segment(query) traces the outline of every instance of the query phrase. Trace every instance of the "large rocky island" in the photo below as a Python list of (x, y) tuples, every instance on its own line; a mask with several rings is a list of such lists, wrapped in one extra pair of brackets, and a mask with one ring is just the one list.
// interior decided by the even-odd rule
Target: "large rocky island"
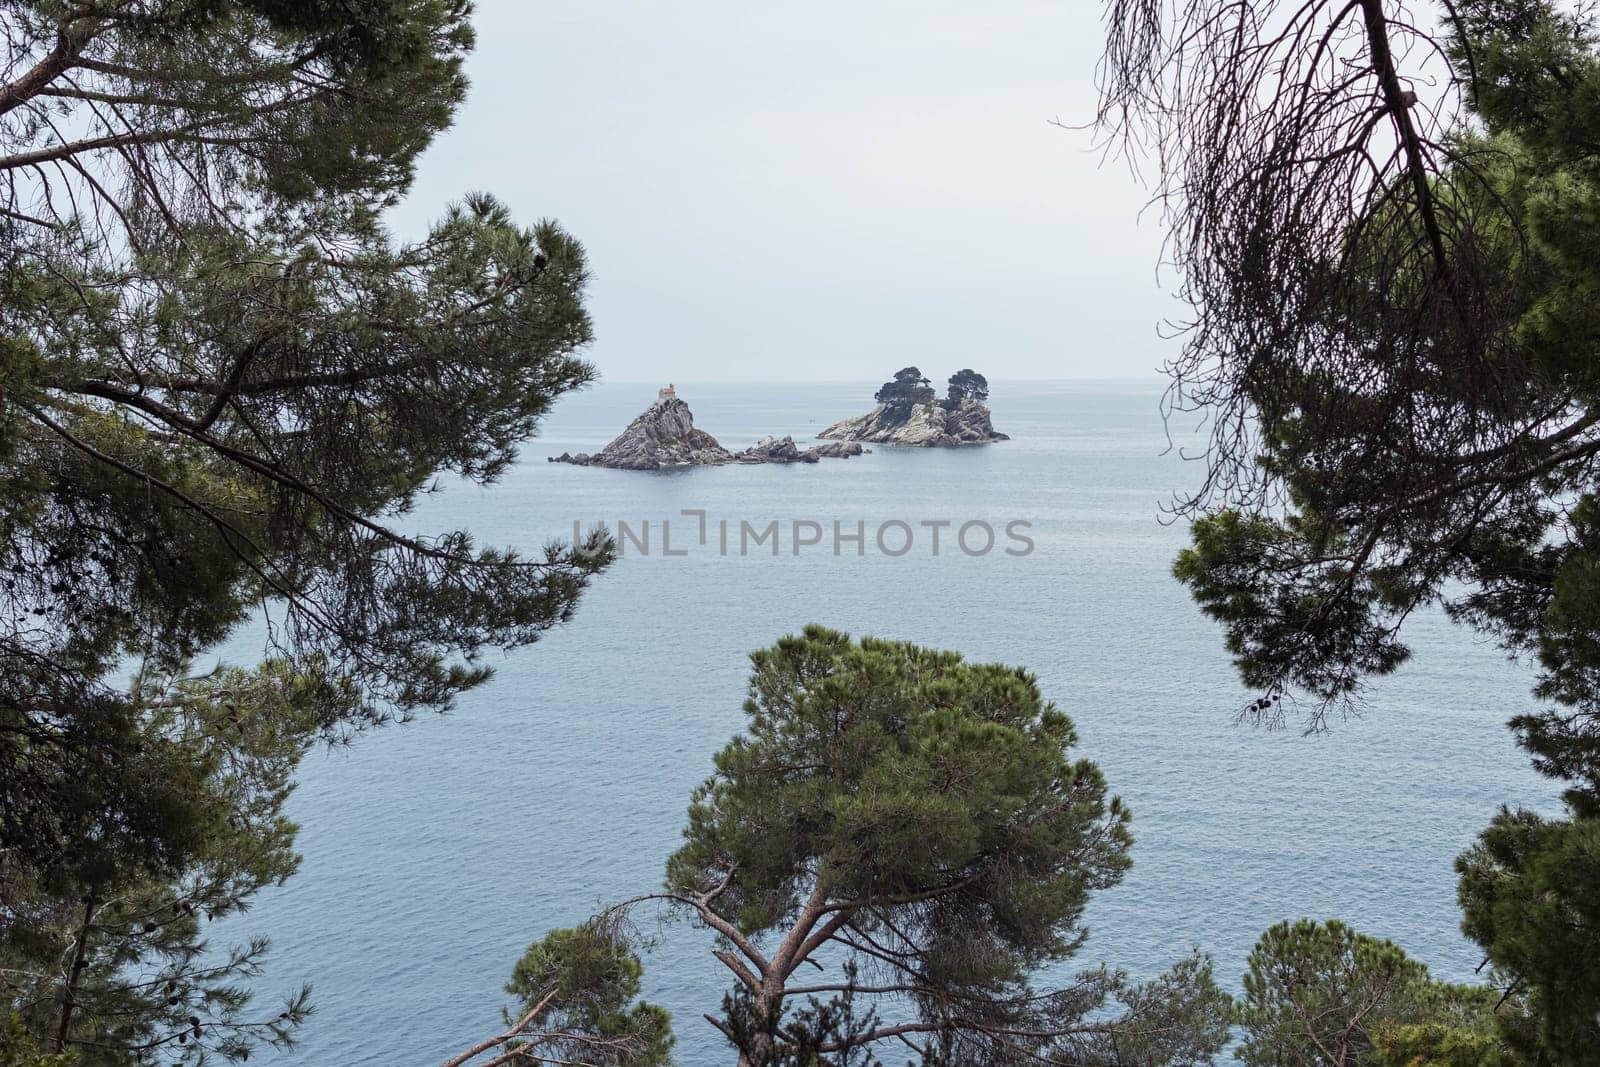
[(848, 458), (866, 451), (857, 443), (831, 444), (801, 450), (790, 436), (761, 438), (755, 445), (735, 453), (723, 447), (711, 434), (695, 427), (691, 410), (670, 385), (660, 390), (657, 399), (598, 454), (560, 454), (549, 461), (630, 470), (646, 470), (701, 465), (772, 463), (815, 463), (824, 458)]
[(871, 442), (913, 447), (949, 447), (1009, 440), (1007, 435), (994, 430), (987, 405), (988, 390), (985, 376), (966, 368), (950, 376), (946, 398), (938, 399), (928, 380), (917, 367), (906, 367), (876, 393), (877, 406), (868, 414), (834, 423), (819, 434), (819, 438), (855, 442)]

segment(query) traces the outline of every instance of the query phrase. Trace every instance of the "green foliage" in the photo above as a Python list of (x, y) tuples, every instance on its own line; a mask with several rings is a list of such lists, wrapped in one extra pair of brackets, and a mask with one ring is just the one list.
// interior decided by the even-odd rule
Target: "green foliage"
[[(579, 354), (592, 333), (582, 299), (589, 274), (581, 246), (551, 221), (522, 226), (490, 195), (468, 194), (417, 241), (395, 241), (380, 216), (409, 186), (416, 160), (464, 99), (463, 59), (472, 42), (466, 0), (159, 0), (81, 4), (34, 0), (9, 4), (0, 26), (11, 56), (0, 94), (0, 388), (0, 903), (11, 1007), (43, 1047), (94, 1039), (109, 1063), (141, 1043), (166, 1055), (244, 1055), (243, 1040), (283, 1041), (305, 1004), (260, 1021), (241, 1014), (264, 942), (202, 965), (199, 916), (225, 914), (293, 870), (290, 827), (274, 814), (302, 747), (450, 703), (489, 675), (483, 653), (527, 644), (569, 617), (588, 579), (611, 560), (605, 535), (526, 554), (477, 544), (463, 531), (407, 537), (396, 526), (442, 473), (488, 483), (503, 473), (556, 399), (594, 376)], [(273, 662), (252, 673), (157, 686), (263, 610), (270, 617)], [(214, 716), (269, 702), (282, 732), (240, 732)], [(41, 961), (81, 955), (65, 999)], [(145, 664), (132, 693), (119, 680), (128, 663)], [(64, 1037), (52, 1022), (70, 999)]]
[[(1186, 1063), (1207, 1061), (1225, 1039), (1226, 1003), (1203, 960), (1189, 960), (1151, 986), (1131, 986), (1118, 971), (1087, 972), (1065, 989), (1038, 995), (1029, 984), (1033, 969), (1074, 955), (1088, 934), (1079, 921), (1091, 891), (1115, 885), (1129, 865), (1128, 814), (1090, 761), (1069, 757), (1076, 738), (1070, 720), (1042, 697), (1032, 676), (1017, 667), (967, 663), (957, 654), (812, 627), (753, 654), (746, 731), (715, 756), (716, 773), (694, 792), (683, 846), (667, 862), (667, 896), (721, 937), (720, 958), (739, 982), (721, 1027), (749, 1064), (807, 1062), (803, 1054), (870, 1053), (874, 1044), (899, 1034), (931, 1062), (1020, 1063), (1037, 1054), (1104, 1057), (1118, 1034), (1144, 1057), (1094, 1062)], [(809, 964), (844, 967), (844, 979), (794, 975)], [(1184, 1021), (1175, 1033), (1152, 1021), (1163, 1016)], [(808, 1007), (792, 1014), (790, 1000), (808, 996)]]
[(1080, 920), (1091, 891), (1115, 885), (1129, 865), (1129, 815), (1091, 761), (1070, 758), (1076, 735), (1068, 718), (1043, 698), (1033, 677), (1017, 667), (968, 663), (957, 653), (845, 634), (814, 625), (752, 654), (746, 729), (715, 756), (715, 772), (693, 795), (682, 847), (668, 859), (665, 890), (616, 905), (578, 931), (558, 931), (530, 948), (509, 988), (532, 1013), (446, 1065), (462, 1067), (516, 1039), (567, 988), (606, 988), (601, 1015), (566, 1016), (553, 1025), (558, 1033), (595, 1034), (599, 1018), (623, 1018), (638, 991), (638, 966), (625, 937), (628, 912), (646, 901), (660, 901), (717, 935), (713, 955), (733, 977), (719, 1016), (706, 1016), (737, 1051), (741, 1067), (880, 1067), (910, 1052), (925, 1067), (1070, 1063), (1093, 1067), (1185, 1067), (1210, 1063), (1227, 1042), (1232, 1000), (1216, 985), (1210, 960), (1196, 951), (1143, 984), (1107, 966), (1085, 971), (1055, 990), (1034, 990), (1034, 972), (1073, 957), (1088, 935)]
[(1393, 631), (1371, 624), (1376, 612), (1394, 600), (1386, 595), (1380, 576), (1354, 570), (1344, 562), (1331, 562), (1287, 584), (1279, 576), (1305, 562), (1299, 547), (1309, 541), (1341, 561), (1333, 532), (1315, 529), (1315, 518), (1294, 515), (1280, 521), (1227, 509), (1196, 520), (1191, 529), (1192, 545), (1180, 552), (1173, 569), (1206, 614), (1224, 623), (1227, 645), (1246, 684), (1266, 692), (1275, 712), (1286, 684), (1300, 685), (1329, 701), (1349, 695), (1365, 675), (1390, 672), (1404, 662), (1409, 652), (1395, 641)]
[[(843, 634), (814, 626), (753, 655), (747, 731), (716, 756), (717, 773), (695, 792), (684, 846), (669, 860), (668, 886), (685, 894), (709, 891), (734, 871), (719, 903), (747, 934), (769, 929), (818, 891), (830, 899), (890, 901), (933, 893), (970, 879), (960, 907), (983, 916), (980, 946), (949, 943), (947, 952), (991, 957), (996, 980), (1007, 981), (1024, 962), (1061, 955), (1079, 941), (1074, 925), (1091, 889), (1113, 885), (1128, 865), (1128, 814), (1114, 798), (1107, 804), (1103, 778), (1092, 763), (1067, 759), (1076, 736), (1067, 717), (1043, 701), (1031, 676), (1013, 667), (966, 664), (958, 654), (869, 638), (856, 643)], [(982, 984), (985, 976), (969, 971), (964, 980)], [(1059, 861), (1070, 854), (1078, 864), (1064, 869)]]
[(518, 999), (518, 1007), (507, 1014), (507, 1022), (519, 1032), (537, 1036), (511, 1038), (503, 1047), (550, 1060), (590, 1063), (600, 1067), (658, 1067), (669, 1063), (673, 1039), (666, 1010), (638, 1000), (643, 966), (617, 931), (594, 922), (582, 927), (554, 931), (532, 945), (515, 966), (506, 990)]
[(879, 389), (874, 398), (877, 402), (908, 413), (914, 407), (933, 402), (935, 395), (929, 384), (929, 380), (915, 367), (906, 367), (897, 372), (892, 380), (886, 383)]
[(286, 1048), (309, 1010), (306, 989), (291, 995), (281, 1010), (252, 1016), (246, 980), (257, 976), (269, 943), (262, 937), (223, 952), (209, 946), (203, 924), (243, 911), (258, 890), (287, 880), (300, 863), (292, 847), (296, 828), (282, 813), (295, 768), (328, 718), (344, 714), (360, 697), (347, 680), (299, 673), (282, 661), (271, 661), (253, 672), (222, 668), (201, 679), (138, 680), (131, 699), (139, 714), (140, 745), (155, 748), (163, 769), (151, 787), (184, 783), (171, 818), (185, 829), (179, 848), (156, 859), (131, 852), (106, 861), (52, 869), (28, 886), (10, 886), (0, 926), (0, 992), (39, 1045), (75, 1052), (74, 1064), (114, 1067), (157, 1053), (244, 1059), (259, 1042)]
[[(1595, 709), (1600, 698), (1600, 645), (1594, 608), (1600, 541), (1592, 466), (1600, 375), (1593, 356), (1599, 343), (1600, 155), (1590, 137), (1600, 72), (1592, 23), (1540, 0), (1456, 4), (1452, 53), (1482, 127), (1460, 132), (1452, 149), (1469, 164), (1436, 178), (1436, 201), (1472, 227), (1458, 235), (1457, 288), (1432, 283), (1409, 268), (1375, 278), (1361, 274), (1362, 248), (1345, 248), (1339, 284), (1381, 296), (1410, 315), (1402, 337), (1367, 309), (1329, 305), (1319, 326), (1357, 346), (1342, 363), (1311, 367), (1263, 361), (1235, 384), (1257, 413), (1251, 465), (1283, 491), (1283, 510), (1204, 514), (1177, 570), (1207, 611), (1223, 623), (1246, 681), (1264, 690), (1304, 688), (1324, 707), (1355, 694), (1364, 679), (1393, 669), (1408, 653), (1397, 637), (1402, 622), (1423, 604), (1436, 603), (1542, 667), (1537, 694), (1557, 707), (1518, 717), (1515, 724), (1543, 770), (1572, 784), (1575, 804), (1600, 795), (1600, 744)], [(1434, 373), (1376, 371), (1423, 357), (1437, 361)], [(1352, 243), (1373, 220), (1348, 221)], [(1453, 332), (1471, 327), (1470, 346)]]
[(970, 401), (981, 404), (988, 399), (988, 383), (986, 377), (970, 369), (963, 369), (952, 375), (948, 381), (946, 407), (954, 408), (964, 402)]
[(0, 1035), (0, 1067), (72, 1067), (77, 1061), (76, 1054), (71, 1052), (50, 1054), (44, 1053), (17, 1014), (8, 1018), (5, 1029)]
[(1495, 991), (1433, 981), (1424, 965), (1407, 957), (1396, 945), (1357, 933), (1336, 920), (1325, 923), (1304, 920), (1282, 923), (1265, 932), (1250, 955), (1237, 1020), (1245, 1035), (1237, 1053), (1248, 1067), (1349, 1067), (1405, 1062), (1403, 1055), (1456, 1055), (1461, 1048), (1493, 1048)]
[[(1535, 0), (1467, 0), (1449, 7), (1446, 45), (1470, 111), (1467, 120), (1373, 190), (1368, 211), (1337, 218), (1341, 240), (1321, 249), (1298, 228), (1250, 233), (1249, 248), (1295, 262), (1295, 280), (1237, 276), (1238, 289), (1206, 289), (1237, 298), (1203, 310), (1198, 350), (1226, 339), (1242, 355), (1216, 367), (1207, 395), (1222, 406), (1214, 446), (1229, 461), (1212, 474), (1232, 506), (1201, 513), (1175, 569), (1207, 613), (1221, 622), (1244, 681), (1261, 692), (1245, 713), (1275, 724), (1292, 689), (1314, 696), (1311, 724), (1407, 657), (1398, 631), (1413, 611), (1435, 604), (1539, 667), (1535, 706), (1511, 722), (1537, 768), (1565, 786), (1566, 821), (1504, 812), (1460, 863), (1465, 926), (1524, 1013), (1503, 1030), (1500, 1047), (1537, 1062), (1592, 1062), (1600, 1002), (1593, 851), (1600, 804), (1600, 384), (1600, 45), (1592, 7)], [(1233, 252), (1231, 216), (1206, 238), (1218, 257)], [(1461, 1041), (1435, 1053), (1420, 1030), (1417, 1056), (1464, 1056)], [(1250, 302), (1250, 293), (1270, 293), (1276, 308)], [(1275, 161), (1271, 174), (1299, 173)], [(1291, 196), (1317, 201), (1302, 185)]]
[(1145, 983), (1131, 984), (1119, 977), (1114, 998), (1118, 1008), (1111, 1028), (1068, 1039), (1059, 1039), (1047, 1052), (1071, 1062), (1110, 1067), (1150, 1067), (1209, 1063), (1213, 1054), (1228, 1044), (1234, 1011), (1234, 1000), (1215, 984), (1211, 959), (1197, 951), (1177, 962), (1169, 971)]
[(1378, 1035), (1377, 1063), (1383, 1067), (1509, 1067), (1518, 1062), (1505, 1048), (1495, 1034), (1460, 1029), (1437, 1023), (1397, 1026)]
[[(159, 0), (155, 3), (84, 6), (44, 0), (10, 4), (5, 32), (14, 51), (54, 60), (58, 41), (67, 46), (62, 76), (77, 71), (71, 86), (58, 76), (47, 95), (23, 94), (7, 124), (11, 143), (40, 155), (62, 147), (50, 124), (71, 115), (83, 142), (115, 139), (112, 148), (148, 144), (150, 158), (129, 152), (128, 166), (181, 162), (191, 181), (214, 179), (291, 204), (352, 191), (392, 199), (410, 184), (416, 156), (448, 122), (467, 90), (461, 62), (473, 41), (466, 0), (312, 0)], [(81, 105), (99, 99), (91, 93), (120, 97), (116, 119)]]
[(1510, 1030), (1510, 1045), (1532, 1062), (1600, 1064), (1600, 981), (1595, 974), (1595, 961), (1600, 959), (1600, 819), (1550, 820), (1525, 811), (1503, 811), (1484, 832), (1474, 846), (1458, 860), (1464, 932), (1484, 947), (1490, 959), (1527, 994), (1527, 1019)]

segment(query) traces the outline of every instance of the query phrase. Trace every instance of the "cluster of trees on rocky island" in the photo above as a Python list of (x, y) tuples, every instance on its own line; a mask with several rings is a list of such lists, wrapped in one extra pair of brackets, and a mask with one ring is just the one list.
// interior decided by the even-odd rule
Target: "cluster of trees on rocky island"
[(945, 398), (941, 401), (919, 368), (912, 366), (901, 369), (873, 395), (876, 402), (889, 407), (908, 410), (913, 407), (938, 402), (950, 410), (966, 402), (982, 404), (988, 400), (988, 382), (984, 376), (970, 369), (960, 370), (950, 377)]
[(818, 436), (849, 441), (866, 441), (913, 447), (955, 447), (1008, 440), (1008, 436), (995, 430), (986, 403), (989, 386), (984, 376), (966, 368), (951, 376), (945, 398), (939, 399), (918, 367), (905, 367), (875, 393), (876, 406), (867, 414), (828, 425)]
[[(463, 1050), (456, 1063), (658, 1065), (671, 1056), (671, 1023), (640, 992), (631, 916), (644, 907), (678, 909), (709, 934), (729, 985), (705, 994), (731, 1055), (752, 1067), (879, 1062), (1140, 1065), (1208, 1063), (1231, 1038), (1246, 1064), (1549, 1067), (1600, 1062), (1600, 301), (1600, 64), (1592, 12), (1537, 0), (1464, 0), (1416, 13), (1391, 0), (1112, 2), (1102, 127), (1154, 148), (1193, 318), (1172, 398), (1212, 412), (1213, 450), (1177, 575), (1224, 628), (1261, 721), (1309, 693), (1310, 727), (1406, 658), (1401, 623), (1430, 603), (1540, 666), (1536, 707), (1512, 722), (1534, 765), (1566, 788), (1561, 814), (1503, 810), (1459, 862), (1463, 928), (1486, 956), (1480, 985), (1441, 984), (1394, 946), (1331, 921), (1275, 924), (1256, 945), (1237, 1000), (1221, 991), (1203, 954), (1143, 982), (1104, 968), (1040, 989), (1038, 972), (1080, 950), (1085, 901), (1116, 883), (1132, 859), (1127, 812), (1075, 747), (1071, 723), (1022, 669), (812, 627), (753, 655), (747, 731), (718, 753), (659, 889), (538, 939), (512, 972), (507, 1029)], [(268, 942), (208, 949), (203, 928), (294, 873), (298, 860), (283, 804), (309, 747), (450, 705), (490, 675), (481, 653), (526, 645), (567, 618), (613, 555), (604, 533), (530, 557), (476, 543), (465, 530), (419, 539), (389, 525), (441, 471), (494, 481), (557, 398), (591, 379), (583, 249), (555, 224), (524, 225), (482, 194), (446, 209), (423, 241), (396, 243), (380, 222), (464, 97), (469, 5), (449, 0), (285, 4), (274, 0), (18, 1), (3, 6), (8, 51), (0, 102), (0, 806), (0, 1066), (89, 1067), (244, 1060), (263, 1045), (287, 1047), (312, 1006), (304, 991), (270, 1006), (251, 998)], [(202, 672), (193, 664), (266, 602), (273, 626), (263, 663)], [(1399, 64), (1424, 51), (1448, 66), (1467, 111), (1458, 121), (1422, 106)], [(930, 381), (908, 367), (878, 393), (884, 404), (934, 404)], [(968, 370), (951, 376), (944, 404), (983, 403), (987, 381)]]

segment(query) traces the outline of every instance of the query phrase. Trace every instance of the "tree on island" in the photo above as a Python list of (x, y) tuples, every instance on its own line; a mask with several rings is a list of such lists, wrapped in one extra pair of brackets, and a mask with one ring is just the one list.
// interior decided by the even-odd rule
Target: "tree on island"
[(946, 406), (952, 408), (969, 401), (980, 404), (986, 403), (988, 396), (988, 383), (985, 376), (970, 369), (963, 369), (952, 375), (948, 381)]
[(875, 401), (893, 408), (908, 411), (914, 407), (932, 403), (935, 397), (928, 378), (924, 377), (917, 367), (905, 367), (897, 372), (892, 380), (884, 384), (875, 395)]
[[(293, 4), (261, 0), (9, 4), (5, 19), (9, 80), (0, 85), (0, 231), (7, 251), (0, 275), (0, 828), (0, 981), (15, 1028), (44, 1054), (77, 1053), (84, 1064), (243, 1054), (253, 1034), (283, 1041), (288, 1026), (251, 1031), (237, 1009), (264, 946), (250, 945), (232, 970), (201, 977), (202, 911), (226, 912), (292, 868), (289, 825), (276, 819), (280, 775), (308, 742), (447, 705), (489, 675), (481, 653), (526, 644), (569, 616), (588, 578), (610, 559), (605, 538), (526, 556), (476, 545), (465, 531), (413, 537), (394, 525), (442, 471), (486, 483), (503, 472), (556, 397), (591, 380), (582, 248), (552, 222), (520, 227), (497, 201), (479, 194), (448, 210), (421, 241), (396, 243), (379, 217), (409, 186), (416, 160), (464, 98), (469, 5), (442, 0)], [(270, 677), (181, 683), (190, 662), (266, 603), (272, 620)], [(253, 706), (271, 707), (281, 734), (243, 725)], [(162, 685), (121, 681), (130, 660)]]
[(1037, 968), (1071, 959), (1087, 938), (1080, 917), (1092, 891), (1116, 885), (1129, 864), (1128, 811), (1107, 789), (1095, 764), (1069, 756), (1076, 737), (1068, 717), (1043, 699), (1032, 676), (1019, 668), (965, 662), (958, 654), (811, 627), (753, 654), (745, 733), (715, 756), (716, 771), (693, 795), (684, 845), (668, 860), (666, 888), (610, 909), (606, 923), (649, 901), (662, 902), (716, 935), (715, 954), (734, 983), (712, 1021), (748, 1066), (876, 1063), (876, 1055), (909, 1051), (926, 1063), (1186, 1064), (1206, 1062), (1227, 1041), (1228, 997), (1215, 986), (1208, 959), (1194, 954), (1152, 982), (1138, 984), (1104, 966), (1081, 973), (1063, 988), (1040, 992), (1031, 982)]
[[(1501, 1012), (1500, 1052), (1528, 1063), (1594, 1063), (1600, 1040), (1600, 646), (1600, 210), (1600, 53), (1593, 7), (1532, 0), (1468, 0), (1443, 6), (1440, 35), (1392, 0), (1244, 4), (1197, 0), (1170, 6), (1123, 0), (1110, 6), (1102, 117), (1112, 133), (1129, 133), (1154, 148), (1193, 324), (1173, 371), (1172, 406), (1210, 413), (1209, 479), (1180, 509), (1194, 519), (1192, 544), (1175, 567), (1204, 610), (1222, 623), (1245, 682), (1261, 691), (1244, 717), (1277, 724), (1294, 690), (1311, 694), (1310, 728), (1410, 655), (1398, 634), (1411, 613), (1432, 604), (1539, 666), (1538, 707), (1511, 721), (1537, 769), (1566, 785), (1566, 817), (1504, 810), (1458, 864), (1464, 926), (1511, 997)], [(1422, 56), (1450, 63), (1443, 102), (1419, 102), (1415, 88), (1436, 82)]]

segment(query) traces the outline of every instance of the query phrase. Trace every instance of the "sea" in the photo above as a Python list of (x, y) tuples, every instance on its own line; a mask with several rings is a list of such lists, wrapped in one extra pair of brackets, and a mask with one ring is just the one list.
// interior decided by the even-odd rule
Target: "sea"
[[(1237, 681), (1217, 625), (1201, 615), (1169, 570), (1187, 535), (1163, 507), (1201, 481), (1195, 422), (1164, 424), (1160, 382), (995, 381), (989, 402), (1006, 442), (952, 450), (879, 448), (847, 461), (629, 472), (546, 463), (560, 452), (598, 451), (653, 399), (661, 382), (606, 382), (560, 400), (513, 468), (491, 487), (446, 480), (403, 520), (419, 531), (470, 530), (481, 542), (530, 550), (598, 523), (629, 532), (624, 556), (591, 584), (571, 621), (532, 646), (490, 658), (497, 674), (448, 713), (378, 730), (306, 759), (288, 809), (299, 824), (303, 867), (285, 886), (262, 893), (252, 911), (211, 928), (215, 947), (263, 934), (273, 945), (255, 995), (270, 1015), (279, 996), (309, 981), (316, 1009), (295, 1050), (252, 1057), (275, 1065), (435, 1065), (497, 1030), (511, 967), (531, 940), (661, 884), (665, 859), (678, 846), (691, 790), (709, 774), (713, 754), (742, 728), (749, 653), (810, 623), (957, 650), (973, 660), (1023, 665), (1078, 726), (1080, 755), (1095, 760), (1133, 813), (1133, 866), (1121, 884), (1096, 894), (1087, 912), (1090, 939), (1075, 960), (1037, 978), (1041, 988), (1101, 962), (1151, 977), (1197, 945), (1215, 956), (1219, 980), (1236, 991), (1251, 944), (1280, 919), (1336, 917), (1397, 943), (1446, 979), (1470, 980), (1483, 957), (1459, 932), (1452, 862), (1503, 804), (1552, 809), (1557, 793), (1514, 747), (1505, 721), (1530, 704), (1531, 673), (1475, 633), (1428, 612), (1407, 624), (1413, 660), (1369, 688), (1359, 709), (1316, 734), (1236, 724), (1248, 694)], [(734, 449), (770, 433), (808, 440), (830, 422), (868, 410), (875, 381), (800, 384), (674, 382), (700, 426)], [(672, 1011), (680, 1065), (732, 1063), (728, 1047), (701, 1015), (717, 1010), (729, 982), (704, 931), (646, 917), (645, 997)], [(259, 640), (246, 629), (222, 651), (235, 662), (259, 655)]]

